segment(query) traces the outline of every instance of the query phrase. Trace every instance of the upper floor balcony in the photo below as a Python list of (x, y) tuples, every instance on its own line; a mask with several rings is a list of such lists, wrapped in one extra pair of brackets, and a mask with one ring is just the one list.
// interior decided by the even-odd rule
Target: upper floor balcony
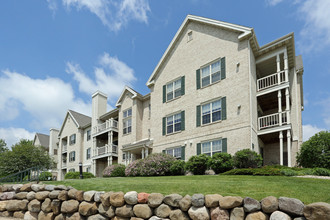
[(107, 143), (105, 146), (100, 147), (96, 147), (93, 151), (93, 157), (96, 157), (107, 156), (111, 154), (118, 154), (118, 146), (113, 144), (108, 145)]
[(257, 80), (257, 90), (258, 92), (269, 88), (274, 87), (278, 85), (280, 85), (286, 82), (287, 82), (285, 74), (285, 72), (284, 70), (261, 78)]
[(67, 153), (67, 145), (62, 145), (62, 154)]
[(107, 120), (103, 123), (93, 127), (93, 132), (92, 134), (93, 136), (101, 134), (105, 132), (107, 132), (111, 130), (118, 131), (118, 121), (115, 120), (111, 118), (112, 119)]

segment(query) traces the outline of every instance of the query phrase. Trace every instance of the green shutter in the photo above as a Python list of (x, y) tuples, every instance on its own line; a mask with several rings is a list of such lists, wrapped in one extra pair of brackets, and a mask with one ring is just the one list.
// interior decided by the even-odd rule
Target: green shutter
[(163, 117), (162, 122), (162, 131), (163, 135), (166, 135), (166, 117)]
[(222, 116), (222, 120), (226, 120), (226, 97), (222, 97), (224, 98), (221, 98), (221, 102)]
[(162, 150), (162, 153), (165, 154), (166, 154), (166, 150)]
[(181, 149), (181, 160), (183, 160), (184, 162), (185, 158), (185, 146), (182, 146)]
[(185, 76), (182, 76), (181, 79), (181, 95), (184, 95), (185, 93)]
[(199, 104), (196, 108), (196, 125), (198, 128), (201, 124), (201, 107)]
[(182, 111), (181, 114), (181, 130), (184, 131), (185, 129), (185, 111)]
[(166, 85), (164, 85), (163, 88), (163, 103), (167, 102), (166, 101)]
[(201, 153), (201, 143), (198, 143), (197, 146), (197, 155), (200, 155)]
[(221, 80), (225, 79), (226, 77), (226, 70), (225, 57), (224, 57), (222, 58), (221, 59)]
[(227, 152), (227, 138), (223, 138), (222, 141), (222, 152), (228, 153)]
[(196, 70), (196, 83), (197, 89), (200, 89), (200, 69)]

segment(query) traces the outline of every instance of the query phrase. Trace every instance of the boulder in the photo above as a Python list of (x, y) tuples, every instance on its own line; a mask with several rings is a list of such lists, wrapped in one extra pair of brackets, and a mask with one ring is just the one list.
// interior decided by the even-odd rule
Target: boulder
[(108, 207), (110, 206), (105, 206), (101, 203), (98, 208), (98, 212), (103, 215), (108, 216), (106, 217), (113, 218), (115, 215), (115, 208), (112, 206)]
[(115, 211), (115, 215), (119, 217), (125, 217), (127, 218), (132, 217), (134, 216), (133, 207), (130, 205), (124, 205), (124, 206), (116, 208)]
[(304, 205), (300, 200), (293, 198), (284, 197), (280, 197), (279, 200), (279, 209), (284, 212), (294, 216), (302, 216), (303, 214)]
[(57, 215), (54, 220), (66, 220), (66, 215), (65, 215), (61, 213), (62, 214)]
[(242, 197), (234, 196), (226, 196), (219, 199), (219, 204), (220, 208), (225, 209), (230, 209), (241, 206), (243, 202), (243, 198)]
[(24, 184), (16, 184), (12, 186), (13, 190), (13, 191), (18, 192), (19, 192), (21, 188), (23, 185)]
[(37, 220), (38, 218), (38, 213), (36, 212), (32, 212), (28, 211), (26, 212), (25, 212), (24, 216), (24, 220)]
[(79, 202), (75, 200), (70, 200), (66, 201), (63, 201), (61, 207), (61, 212), (64, 213), (73, 213), (78, 211), (79, 206)]
[(40, 184), (32, 184), (31, 187), (32, 190), (36, 192), (43, 191), (45, 187), (44, 185)]
[(143, 204), (144, 204), (148, 203), (148, 199), (149, 195), (148, 193), (141, 192), (143, 193), (138, 193), (138, 203)]
[(148, 198), (148, 205), (153, 208), (155, 208), (162, 204), (164, 198), (163, 194), (159, 193), (151, 193)]
[(171, 195), (167, 195), (165, 196), (163, 201), (164, 203), (173, 207), (180, 207), (179, 203), (180, 201), (183, 197), (181, 195), (177, 194), (169, 194)]
[(28, 192), (26, 198), (30, 201), (34, 199), (35, 199), (35, 194), (37, 194), (33, 191), (29, 191), (31, 192)]
[(101, 192), (96, 192), (94, 195), (94, 201), (97, 202), (101, 202), (100, 197), (100, 196), (106, 192), (103, 191), (99, 191)]
[(28, 184), (24, 184), (20, 189), (21, 192), (28, 192), (32, 190), (31, 185), (32, 187), (32, 183), (26, 183)]
[(150, 207), (146, 204), (138, 204), (133, 207), (133, 211), (136, 217), (143, 218), (143, 219), (147, 219), (151, 217), (152, 215), (152, 211)]
[(107, 192), (103, 194), (100, 196), (101, 201), (104, 206), (110, 206), (110, 195), (114, 192)]
[(127, 192), (124, 196), (124, 201), (125, 199), (126, 204), (133, 205), (137, 204), (138, 202), (138, 193), (135, 191), (129, 191), (131, 192)]
[(84, 192), (84, 200), (87, 201), (93, 201), (95, 193), (97, 192), (95, 191), (88, 191)]
[(46, 198), (42, 204), (41, 206), (41, 210), (46, 213), (51, 212), (52, 210), (51, 203), (52, 203), (51, 199), (47, 198)]
[(230, 219), (229, 212), (226, 210), (219, 208), (221, 207), (217, 207), (215, 208), (211, 208), (210, 211), (210, 215), (212, 220), (228, 220)]
[(5, 192), (1, 194), (0, 199), (1, 200), (11, 200), (15, 198), (16, 193), (14, 192)]
[(193, 220), (208, 220), (210, 219), (210, 215), (208, 210), (205, 206), (201, 207), (197, 207), (193, 206), (188, 210), (189, 217)]
[(64, 190), (60, 191), (60, 193), (58, 195), (58, 199), (62, 201), (64, 201), (68, 200), (68, 192), (65, 190)]
[(191, 196), (189, 195), (185, 195), (179, 202), (179, 206), (181, 210), (186, 211), (188, 211), (191, 206)]
[(58, 199), (58, 197), (61, 191), (57, 190), (53, 190), (55, 191), (51, 191), (49, 194), (49, 198), (52, 199)]
[(243, 208), (244, 206), (244, 211), (247, 212), (252, 212), (259, 211), (261, 209), (261, 205), (260, 202), (254, 199), (249, 197), (245, 197), (243, 201), (244, 205)]
[(80, 203), (79, 208), (79, 213), (84, 216), (88, 216), (96, 214), (98, 210), (97, 206), (95, 202), (93, 203), (91, 203), (83, 201), (83, 202)]
[(39, 199), (37, 200), (42, 201), (46, 199), (47, 197), (48, 199), (49, 191), (40, 191), (35, 194), (35, 199)]
[(37, 199), (33, 199), (35, 200), (30, 201), (28, 205), (28, 211), (33, 212), (39, 212), (41, 208), (40, 200), (39, 202)]
[(176, 210), (172, 210), (170, 214), (170, 219), (173, 220), (188, 220), (190, 219), (188, 215), (184, 212), (179, 209), (174, 209)]
[(0, 201), (0, 212), (1, 212), (6, 210), (6, 206), (9, 201)]
[(48, 191), (53, 191), (55, 189), (55, 185), (45, 185), (45, 190)]
[(25, 212), (23, 211), (17, 211), (13, 213), (13, 218), (24, 219)]
[(196, 207), (200, 207), (204, 206), (205, 202), (205, 198), (203, 194), (194, 194), (191, 198), (192, 205)]
[(12, 217), (13, 216), (13, 212), (5, 211), (4, 212), (0, 212), (0, 216), (3, 217)]
[(38, 220), (53, 220), (55, 216), (54, 217), (54, 213), (50, 212), (51, 213), (46, 213), (42, 211), (40, 211), (38, 215)]
[(18, 192), (20, 193), (16, 193), (15, 198), (20, 200), (27, 199), (27, 196), (28, 192)]
[(230, 215), (230, 220), (244, 220), (245, 215), (244, 208), (242, 207), (237, 207), (233, 209), (232, 208)]
[(76, 199), (76, 194), (77, 190), (75, 189), (70, 189), (68, 192), (68, 198), (72, 199)]
[(279, 203), (277, 198), (273, 196), (269, 196), (261, 200), (261, 207), (263, 212), (266, 213), (271, 213), (279, 209), (278, 208)]
[(303, 212), (304, 216), (309, 220), (314, 220), (319, 219), (326, 220), (330, 220), (330, 205), (329, 203), (321, 202), (315, 202), (317, 203), (312, 203), (304, 207)]
[(23, 211), (27, 210), (28, 200), (13, 200), (9, 201), (6, 205), (6, 210), (10, 212), (19, 211)]
[(60, 191), (69, 189), (64, 185), (57, 185), (57, 187), (56, 185), (54, 189), (56, 190), (60, 190)]
[(107, 218), (99, 214), (97, 214), (95, 215), (90, 216), (86, 219), (89, 220), (107, 220)]
[(75, 196), (76, 200), (81, 201), (85, 200), (84, 199), (83, 195), (84, 197), (84, 191), (78, 190), (77, 189)]
[(291, 220), (291, 217), (285, 213), (280, 211), (277, 211), (273, 212), (270, 216), (270, 220)]
[(110, 204), (115, 207), (120, 207), (124, 205), (125, 203), (124, 197), (124, 193), (122, 192), (114, 192), (116, 193), (112, 193), (110, 196)]
[(256, 212), (248, 214), (245, 220), (267, 220), (269, 219), (268, 215), (267, 215), (260, 211), (259, 211), (257, 212)]
[(64, 220), (78, 220), (85, 219), (78, 213), (80, 212), (76, 212), (74, 213), (68, 214), (66, 215), (66, 219)]
[(170, 214), (172, 210), (171, 209), (168, 205), (164, 204), (161, 204), (161, 205), (157, 207), (154, 211), (154, 212), (157, 217), (163, 218), (167, 218)]
[(51, 208), (52, 212), (56, 215), (60, 214), (61, 210), (61, 201), (57, 199), (55, 199), (51, 201)]
[(219, 205), (219, 201), (221, 197), (222, 199), (222, 196), (218, 194), (208, 194), (210, 195), (206, 195), (205, 198), (205, 206), (209, 208), (214, 207), (220, 206)]

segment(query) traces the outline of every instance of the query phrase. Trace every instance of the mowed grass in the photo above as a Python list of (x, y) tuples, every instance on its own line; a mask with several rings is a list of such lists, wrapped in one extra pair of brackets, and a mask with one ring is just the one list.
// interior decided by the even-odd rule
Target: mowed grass
[(173, 176), (151, 177), (128, 177), (106, 178), (98, 178), (78, 180), (71, 180), (47, 182), (47, 184), (64, 185), (71, 186), (79, 190), (90, 191), (88, 190), (123, 192), (133, 191), (150, 193), (155, 192), (161, 193), (165, 195), (176, 193), (183, 195), (201, 193), (205, 195), (217, 193), (223, 196), (232, 196), (251, 197), (258, 200), (271, 195), (277, 197), (282, 197), (280, 196), (295, 198), (299, 199), (306, 204), (317, 202), (325, 202), (330, 203), (330, 180), (324, 179), (315, 179), (280, 176), (228, 176), (222, 175), (204, 176)]

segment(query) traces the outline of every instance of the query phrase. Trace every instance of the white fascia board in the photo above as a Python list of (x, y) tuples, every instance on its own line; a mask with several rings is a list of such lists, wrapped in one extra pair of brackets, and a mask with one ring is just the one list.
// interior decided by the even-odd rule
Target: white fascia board
[(132, 97), (133, 99), (137, 97), (137, 92), (134, 91), (134, 90), (127, 86), (126, 85), (118, 99), (118, 101), (116, 103), (116, 107), (119, 107), (121, 104), (121, 100), (126, 91), (126, 90), (130, 92), (130, 93), (134, 95)]

